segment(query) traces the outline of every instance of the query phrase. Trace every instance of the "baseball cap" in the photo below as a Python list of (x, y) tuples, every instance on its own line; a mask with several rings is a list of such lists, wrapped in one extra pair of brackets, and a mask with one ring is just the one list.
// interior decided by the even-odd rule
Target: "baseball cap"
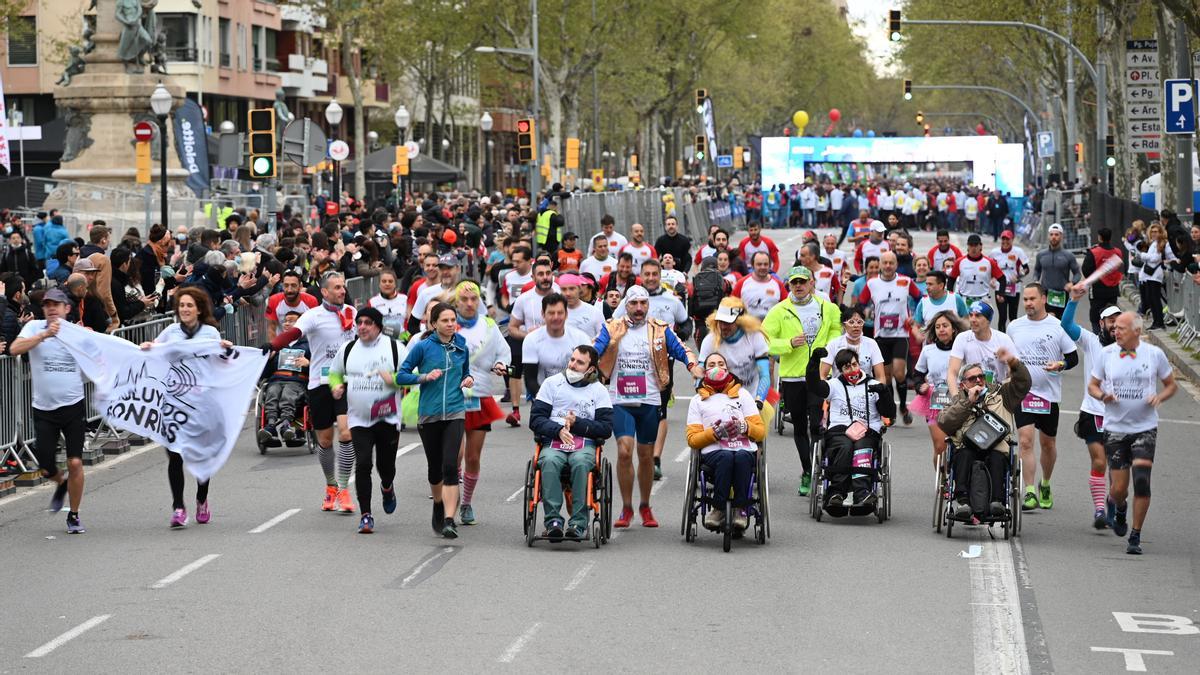
[(812, 280), (812, 273), (809, 268), (801, 265), (798, 265), (793, 267), (789, 270), (788, 277), (789, 282), (795, 279)]
[(563, 235), (562, 240), (564, 241), (577, 239), (577, 235), (573, 232), (567, 232)]
[(637, 300), (649, 300), (649, 295), (647, 290), (643, 287), (639, 285), (630, 286), (626, 292), (625, 297), (626, 302)]
[(1064, 230), (1060, 223), (1052, 223), (1048, 228), (1048, 233), (1056, 232), (1061, 234)]
[(454, 267), (458, 265), (457, 258), (453, 255), (445, 254), (438, 257), (438, 266)]
[(99, 271), (97, 267), (88, 257), (80, 257), (76, 262), (72, 269), (73, 272), (92, 272)]
[(970, 304), (969, 309), (969, 314), (980, 314), (986, 317), (990, 321), (993, 317), (994, 313), (992, 308), (988, 303), (981, 301), (976, 301)]
[(722, 305), (716, 310), (715, 319), (720, 322), (727, 323), (733, 323), (745, 312), (741, 307)]
[(887, 228), (882, 222), (876, 221), (871, 226), (871, 232), (885, 233)]
[(1004, 230), (999, 237), (1003, 238), (1012, 239), (1014, 238), (1014, 234), (1012, 230)]
[(1119, 314), (1122, 312), (1118, 306), (1110, 304), (1101, 310), (1099, 317), (1102, 319), (1105, 319)]
[(51, 302), (56, 302), (64, 304), (70, 304), (70, 301), (64, 292), (61, 289), (55, 288), (53, 289), (47, 290), (43, 296), (42, 303)]

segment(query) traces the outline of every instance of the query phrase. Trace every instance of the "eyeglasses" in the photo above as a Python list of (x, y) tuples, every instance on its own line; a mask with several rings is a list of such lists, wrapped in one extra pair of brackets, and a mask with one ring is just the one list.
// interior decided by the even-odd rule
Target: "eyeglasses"
[(986, 376), (983, 374), (978, 374), (970, 376), (964, 378), (964, 382), (973, 383), (983, 382), (986, 380)]
[(861, 326), (865, 324), (864, 320), (859, 318), (855, 318), (844, 321), (844, 325), (851, 326)]

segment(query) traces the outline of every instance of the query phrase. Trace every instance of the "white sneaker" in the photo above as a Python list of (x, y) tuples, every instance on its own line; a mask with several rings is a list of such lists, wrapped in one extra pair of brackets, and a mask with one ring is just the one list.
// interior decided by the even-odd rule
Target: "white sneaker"
[(703, 523), (705, 528), (714, 531), (720, 530), (724, 522), (724, 511), (719, 509), (714, 508), (709, 510), (704, 519)]

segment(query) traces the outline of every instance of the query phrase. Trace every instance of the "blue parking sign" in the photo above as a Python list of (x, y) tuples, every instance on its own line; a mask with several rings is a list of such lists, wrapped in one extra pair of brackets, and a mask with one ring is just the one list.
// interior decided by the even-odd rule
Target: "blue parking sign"
[(1169, 79), (1163, 81), (1164, 91), (1164, 132), (1173, 135), (1191, 135), (1195, 133), (1197, 124), (1196, 117), (1196, 81), (1187, 79)]

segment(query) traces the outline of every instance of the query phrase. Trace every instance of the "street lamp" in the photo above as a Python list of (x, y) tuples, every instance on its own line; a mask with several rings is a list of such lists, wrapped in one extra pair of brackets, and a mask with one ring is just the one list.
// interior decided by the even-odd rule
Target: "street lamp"
[[(336, 130), (342, 121), (343, 115), (343, 110), (336, 100), (331, 100), (325, 110), (325, 117), (330, 127), (330, 132), (331, 140), (334, 140), (336, 136)], [(333, 176), (332, 180), (333, 194), (333, 200), (337, 208), (337, 211), (340, 215), (340, 162), (333, 160)]]
[(230, 120), (225, 120), (219, 125), (219, 129), (220, 133), (225, 134), (234, 133), (236, 130), (236, 125)]
[(490, 134), (494, 125), (494, 121), (489, 112), (484, 110), (480, 118), (480, 128), (483, 132), (485, 141), (484, 146), (484, 190), (490, 197), (491, 193), (491, 154), (490, 149), (491, 145)]
[(375, 149), (379, 139), (379, 135), (377, 131), (372, 130), (367, 133), (367, 139), (369, 146), (372, 150)]
[[(411, 121), (411, 117), (409, 112), (402, 103), (398, 107), (393, 119), (398, 129), (398, 145), (405, 145), (407, 129)], [(404, 184), (406, 176), (400, 175), (398, 184), (399, 194), (397, 198), (397, 211), (402, 213), (406, 193)], [(410, 156), (410, 168), (412, 158)]]
[(173, 104), (173, 97), (160, 81), (150, 98), (150, 105), (153, 112), (158, 117), (160, 133), (160, 165), (161, 191), (160, 195), (161, 207), (161, 224), (169, 230), (168, 216), (169, 210), (167, 191), (167, 119)]

